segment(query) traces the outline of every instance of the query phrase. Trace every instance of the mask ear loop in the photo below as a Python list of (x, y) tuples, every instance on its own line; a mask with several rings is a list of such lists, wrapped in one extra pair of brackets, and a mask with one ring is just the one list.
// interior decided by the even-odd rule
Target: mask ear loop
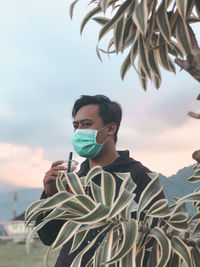
[(104, 142), (101, 144), (104, 145), (110, 137), (109, 135)]

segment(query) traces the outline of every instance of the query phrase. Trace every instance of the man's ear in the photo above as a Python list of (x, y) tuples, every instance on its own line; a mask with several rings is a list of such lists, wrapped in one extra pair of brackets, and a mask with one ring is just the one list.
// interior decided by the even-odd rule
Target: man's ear
[(117, 126), (115, 122), (112, 122), (108, 124), (108, 135), (110, 136), (114, 135), (117, 129)]

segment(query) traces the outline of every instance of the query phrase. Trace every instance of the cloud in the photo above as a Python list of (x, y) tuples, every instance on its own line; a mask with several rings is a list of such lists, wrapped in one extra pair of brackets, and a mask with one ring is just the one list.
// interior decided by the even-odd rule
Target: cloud
[(50, 168), (51, 164), (49, 160), (44, 159), (43, 153), (43, 149), (39, 147), (37, 148), (32, 148), (28, 146), (22, 145), (16, 145), (8, 143), (0, 143), (0, 180), (15, 185), (24, 187), (42, 187), (44, 183), (42, 183), (45, 172)]
[(183, 124), (177, 126), (173, 128), (170, 128), (163, 132), (159, 132), (159, 127), (156, 135), (149, 134), (148, 137), (148, 131), (144, 132), (137, 133), (132, 130), (132, 140), (130, 143), (131, 129), (121, 129), (119, 140), (119, 148), (124, 149), (129, 148), (133, 157), (140, 161), (145, 165), (147, 165), (150, 169), (161, 173), (165, 175), (169, 176), (175, 173), (180, 169), (184, 167), (195, 163), (191, 156), (193, 152), (199, 148), (199, 132), (200, 128), (199, 121), (194, 119), (190, 119)]

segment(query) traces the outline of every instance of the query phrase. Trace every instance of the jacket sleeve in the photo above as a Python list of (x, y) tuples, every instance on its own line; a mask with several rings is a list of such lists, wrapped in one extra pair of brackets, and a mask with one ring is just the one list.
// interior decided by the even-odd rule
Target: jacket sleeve
[[(42, 241), (44, 245), (50, 246), (55, 240), (61, 228), (65, 222), (66, 221), (60, 220), (52, 220), (44, 225), (38, 232), (39, 237), (41, 241)], [(43, 219), (50, 213), (46, 213), (38, 216), (36, 220), (36, 225), (37, 225), (43, 221)], [(41, 199), (45, 199), (46, 197), (45, 193), (43, 192), (41, 196)]]

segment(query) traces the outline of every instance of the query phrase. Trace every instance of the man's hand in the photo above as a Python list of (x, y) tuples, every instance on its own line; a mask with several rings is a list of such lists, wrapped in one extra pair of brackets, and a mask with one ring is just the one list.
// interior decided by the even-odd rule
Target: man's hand
[(60, 170), (61, 171), (66, 171), (67, 169), (66, 167), (60, 166), (58, 166), (64, 162), (62, 161), (55, 161), (57, 162), (53, 162), (51, 167), (49, 171), (46, 172), (43, 182), (44, 186), (44, 190), (47, 197), (54, 195), (57, 191), (56, 184), (56, 178), (58, 175)]

